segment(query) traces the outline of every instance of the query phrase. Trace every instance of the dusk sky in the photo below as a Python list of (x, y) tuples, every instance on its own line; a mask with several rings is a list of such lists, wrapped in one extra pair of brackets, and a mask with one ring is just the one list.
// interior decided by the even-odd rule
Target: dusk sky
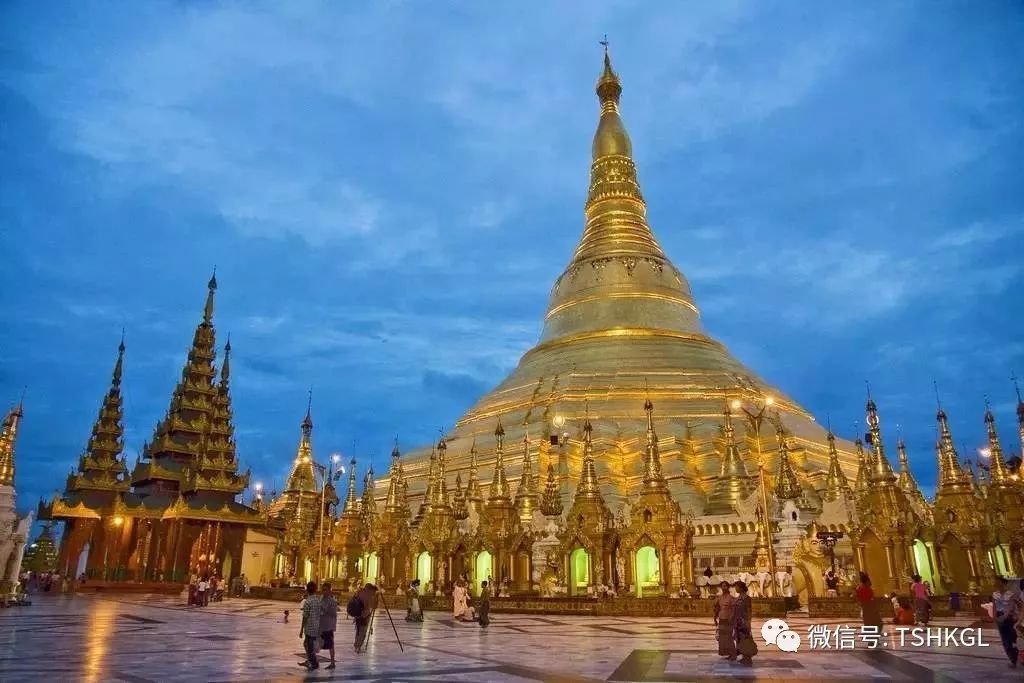
[(1024, 5), (1019, 2), (707, 2), (679, 3), (424, 3), (4, 2), (0, 14), (0, 402), (5, 410), (28, 386), (16, 461), (20, 509), (56, 492), (81, 453), (110, 378), (122, 327), (127, 339), (124, 387), (129, 465), (169, 404), (216, 265), (218, 345), (231, 333), (234, 406), (239, 457), (269, 489), (280, 487), (294, 456), (309, 386), (313, 386), (314, 449), (321, 458), (337, 450), (383, 470), (395, 433), (406, 450), (429, 441), (506, 375), (539, 336), (548, 293), (579, 239), (598, 104), (594, 92), (605, 32), (624, 88), (622, 105), (654, 231), (670, 258), (690, 279), (706, 329), (751, 368), (849, 438), (863, 419), (866, 379), (871, 380), (891, 454), (900, 424), (920, 483), (930, 492), (935, 480), (935, 379), (958, 446), (972, 456), (984, 441), (984, 397), (990, 396), (1008, 452), (1019, 454), (1011, 374), (1024, 374), (1024, 48)]

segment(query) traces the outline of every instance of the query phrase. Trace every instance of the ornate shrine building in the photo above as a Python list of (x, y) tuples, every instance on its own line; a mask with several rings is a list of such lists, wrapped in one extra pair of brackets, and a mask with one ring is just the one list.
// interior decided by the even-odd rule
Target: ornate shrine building
[[(437, 444), (402, 455), (396, 444), (387, 474), (378, 479), (367, 469), (359, 492), (355, 461), (349, 463), (344, 503), (335, 490), (335, 462), (318, 465), (312, 445), (313, 420), (308, 408), (285, 490), (266, 504), (257, 489), (249, 506), (239, 502), (249, 474), (239, 475), (231, 417), (228, 343), (218, 379), (214, 363), (214, 282), (170, 408), (130, 474), (123, 456), (120, 390), (123, 344), (91, 438), (62, 495), (40, 508), (45, 518), (66, 521), (57, 570), (118, 579), (180, 579), (190, 572), (246, 573), (253, 583), (323, 577), (352, 586), (371, 579), (389, 590), (418, 577), (428, 591), (443, 591), (458, 577), (497, 581), (503, 594), (590, 595), (609, 589), (637, 597), (693, 594), (706, 574), (745, 579), (776, 595), (784, 573), (797, 596), (824, 596), (822, 573), (834, 561), (849, 588), (858, 569), (870, 573), (877, 591), (905, 590), (912, 574), (921, 573), (937, 593), (978, 591), (998, 574), (1024, 574), (1024, 494), (1019, 455), (1004, 455), (991, 409), (984, 412), (988, 462), (980, 477), (963, 465), (943, 410), (937, 412), (937, 495), (928, 501), (910, 470), (906, 445), (896, 440), (894, 467), (878, 406), (869, 393), (865, 407), (867, 432), (851, 441), (841, 439), (794, 400), (762, 380), (705, 331), (686, 277), (670, 262), (649, 226), (630, 141), (618, 109), (623, 88), (606, 51), (596, 90), (600, 106), (581, 241), (553, 286), (539, 341), (500, 384), (476, 403)], [(1018, 395), (1017, 421), (1024, 444), (1024, 403)]]
[(267, 515), (236, 500), (249, 483), (250, 473), (238, 474), (230, 391), (230, 341), (226, 343), (218, 380), (213, 319), (216, 277), (210, 279), (202, 319), (196, 328), (191, 348), (164, 418), (156, 424), (151, 443), (145, 444), (130, 473), (123, 453), (123, 414), (121, 385), (125, 346), (122, 339), (108, 390), (77, 468), (68, 475), (64, 493), (47, 503), (40, 503), (40, 518), (66, 521), (56, 568), (64, 575), (113, 580), (181, 581), (191, 573), (238, 575), (248, 528), (267, 526)]

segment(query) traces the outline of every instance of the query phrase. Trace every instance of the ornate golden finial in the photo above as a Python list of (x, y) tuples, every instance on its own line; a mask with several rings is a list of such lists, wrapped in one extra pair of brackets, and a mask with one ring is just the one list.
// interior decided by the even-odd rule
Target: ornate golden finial
[(563, 509), (563, 505), (560, 490), (555, 471), (554, 465), (549, 463), (547, 471), (547, 476), (544, 491), (541, 502), (541, 512), (547, 516), (561, 516)]
[(648, 397), (645, 401), (644, 407), (647, 417), (647, 441), (644, 462), (643, 487), (648, 490), (655, 491), (667, 490), (668, 486), (662, 472), (657, 436), (653, 423), (653, 404)]
[(1010, 474), (1006, 465), (994, 417), (988, 399), (986, 398), (986, 408), (984, 416), (989, 446), (989, 475), (992, 486), (1002, 486), (1010, 482)]
[(521, 519), (525, 521), (531, 519), (538, 502), (538, 498), (533, 474), (528, 431), (524, 434), (523, 445), (523, 461), (521, 477), (515, 498), (515, 506), (519, 513)]
[(802, 490), (798, 478), (790, 463), (786, 432), (780, 420), (777, 426), (777, 437), (779, 445), (779, 470), (775, 490), (776, 496), (781, 500), (795, 500), (801, 498)]
[(847, 496), (850, 492), (849, 482), (840, 464), (836, 443), (836, 438), (829, 425), (827, 436), (829, 456), (829, 468), (824, 491), (822, 497), (827, 501), (834, 501)]
[(504, 431), (499, 417), (495, 433), (496, 438), (495, 463), (493, 477), (488, 496), (488, 504), (493, 505), (511, 502), (509, 485), (506, 476), (504, 461), (503, 447), (504, 439)]
[(596, 90), (602, 105), (602, 111), (610, 111), (617, 112), (617, 107), (622, 90), (621, 81), (612, 68), (608, 46), (607, 35), (600, 43), (604, 48), (604, 64), (602, 73), (597, 83)]
[(868, 440), (874, 454), (871, 477), (871, 482), (890, 483), (896, 482), (896, 477), (885, 454), (884, 445), (880, 429), (880, 420), (876, 405), (870, 393), (870, 384), (866, 381), (868, 396), (866, 405), (867, 421), (869, 428)]
[(213, 273), (208, 283), (208, 292), (206, 302), (204, 308), (204, 314), (203, 321), (208, 325), (212, 324), (214, 308), (214, 296), (217, 288), (216, 271), (216, 267), (214, 267)]
[[(311, 415), (312, 388), (310, 387), (308, 391), (307, 406), (307, 410), (302, 425), (303, 433), (308, 432), (312, 430), (313, 426)], [(397, 449), (397, 442), (396, 447)]]
[(13, 486), (15, 475), (15, 445), (20, 421), (23, 416), (22, 402), (20, 402), (9, 411), (0, 425), (0, 485)]
[(359, 500), (357, 496), (356, 485), (356, 460), (353, 456), (350, 461), (350, 468), (347, 494), (343, 510), (343, 514), (357, 514), (359, 510)]
[(123, 359), (125, 351), (125, 334), (123, 329), (118, 349), (118, 355), (112, 375), (112, 386), (119, 388), (122, 380), (123, 364)]

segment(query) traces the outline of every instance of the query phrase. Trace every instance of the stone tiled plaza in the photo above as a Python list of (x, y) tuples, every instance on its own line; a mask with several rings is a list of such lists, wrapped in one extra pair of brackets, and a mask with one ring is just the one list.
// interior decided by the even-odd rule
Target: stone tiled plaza
[[(351, 625), (339, 623), (337, 670), (308, 674), (298, 666), (302, 653), (295, 608), (288, 624), (282, 623), (283, 602), (234, 599), (200, 609), (184, 607), (176, 598), (160, 596), (80, 596), (38, 596), (32, 606), (0, 611), (0, 681), (129, 681), (266, 681), (291, 680), (378, 681), (695, 681), (724, 678), (770, 680), (1021, 681), (1024, 671), (1008, 669), (994, 629), (989, 626), (982, 631), (983, 646), (951, 648), (911, 648), (870, 651), (859, 645), (856, 650), (783, 652), (765, 645), (750, 668), (718, 658), (711, 621), (694, 619), (574, 617), (495, 614), (487, 631), (474, 624), (453, 622), (448, 613), (428, 612), (424, 624), (407, 624), (399, 613), (394, 620), (405, 649), (401, 652), (389, 624), (379, 613), (368, 651), (358, 656), (351, 649)], [(793, 614), (788, 620), (791, 628), (804, 634), (812, 623), (825, 623)], [(975, 626), (965, 618), (938, 619), (936, 626)]]

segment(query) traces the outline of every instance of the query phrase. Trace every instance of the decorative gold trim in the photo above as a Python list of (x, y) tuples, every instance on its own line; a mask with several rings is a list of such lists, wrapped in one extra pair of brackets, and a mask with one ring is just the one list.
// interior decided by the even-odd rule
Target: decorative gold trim
[(629, 299), (638, 298), (659, 300), (682, 305), (688, 308), (699, 316), (700, 312), (693, 303), (681, 297), (659, 294), (651, 292), (616, 292), (587, 296), (569, 300), (554, 307), (545, 315), (545, 321), (564, 310), (576, 305), (596, 301), (612, 299)]

